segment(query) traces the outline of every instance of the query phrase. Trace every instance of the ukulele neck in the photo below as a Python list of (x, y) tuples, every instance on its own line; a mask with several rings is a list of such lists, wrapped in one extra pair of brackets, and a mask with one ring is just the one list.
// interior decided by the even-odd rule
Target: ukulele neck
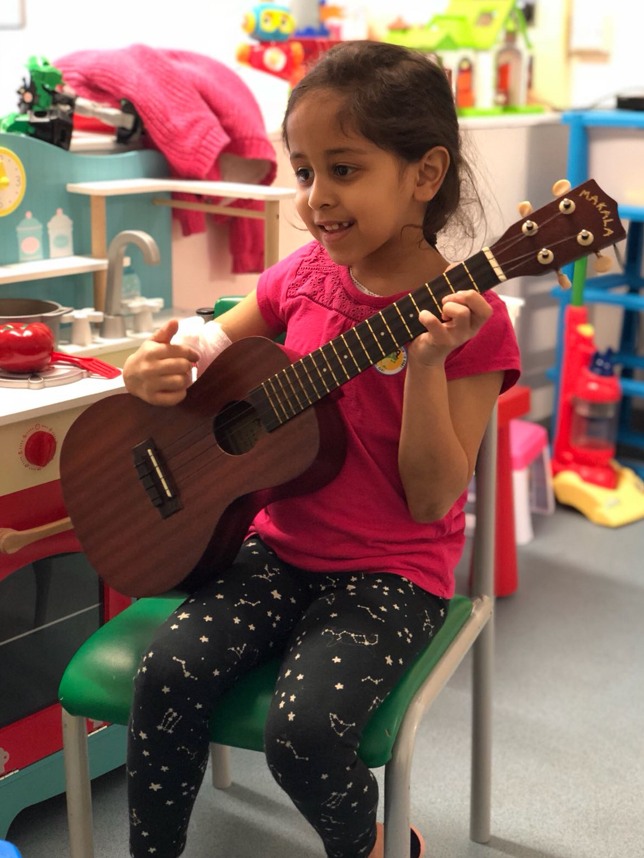
[(448, 294), (469, 289), (484, 292), (506, 279), (497, 261), (489, 249), (485, 248), (471, 257), (383, 309), (266, 380), (249, 394), (248, 399), (254, 405), (266, 431), (274, 430), (381, 360), (399, 350), (426, 330), (418, 318), (420, 310), (428, 310), (440, 319), (442, 298)]

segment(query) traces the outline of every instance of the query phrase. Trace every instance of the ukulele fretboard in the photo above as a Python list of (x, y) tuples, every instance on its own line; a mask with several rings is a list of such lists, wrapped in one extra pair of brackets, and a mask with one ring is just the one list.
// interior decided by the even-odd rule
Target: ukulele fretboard
[(485, 292), (506, 278), (491, 252), (486, 248), (413, 292), (403, 297), (269, 378), (259, 387), (250, 392), (248, 399), (254, 406), (265, 430), (272, 431), (381, 360), (397, 351), (406, 343), (414, 339), (426, 330), (418, 318), (420, 310), (428, 310), (441, 319), (441, 300), (447, 294), (469, 289)]

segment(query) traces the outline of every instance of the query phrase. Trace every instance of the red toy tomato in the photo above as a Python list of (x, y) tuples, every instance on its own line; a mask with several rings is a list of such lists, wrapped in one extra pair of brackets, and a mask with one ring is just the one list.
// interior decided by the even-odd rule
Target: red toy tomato
[(43, 322), (23, 323), (9, 322), (0, 324), (0, 370), (19, 373), (38, 371), (44, 369), (50, 362), (55, 343), (52, 330)]

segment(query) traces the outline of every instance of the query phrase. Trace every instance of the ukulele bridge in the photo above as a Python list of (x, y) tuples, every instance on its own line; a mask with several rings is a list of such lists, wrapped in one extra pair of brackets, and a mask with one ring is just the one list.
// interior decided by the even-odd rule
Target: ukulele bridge
[(158, 511), (162, 519), (166, 519), (181, 509), (182, 505), (173, 479), (161, 452), (151, 438), (132, 447), (132, 451), (134, 463), (138, 478), (151, 503)]

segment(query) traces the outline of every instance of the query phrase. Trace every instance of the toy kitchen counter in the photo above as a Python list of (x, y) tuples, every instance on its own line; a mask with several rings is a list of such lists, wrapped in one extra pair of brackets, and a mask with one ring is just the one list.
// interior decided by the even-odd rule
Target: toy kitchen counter
[[(40, 486), (58, 481), (60, 453), (65, 435), (77, 416), (86, 408), (104, 397), (125, 390), (121, 374), (112, 378), (90, 376), (86, 371), (59, 363), (36, 374), (0, 378), (0, 440), (3, 452), (3, 467), (0, 476), (0, 498), (25, 490), (35, 490)], [(7, 521), (1, 521), (0, 528), (7, 525)]]
[[(0, 474), (0, 683), (4, 689), (0, 703), (0, 837), (5, 836), (13, 819), (23, 808), (65, 791), (60, 707), (57, 702), (57, 688), (64, 668), (78, 646), (101, 624), (124, 608), (128, 600), (103, 585), (83, 554), (65, 509), (59, 475), (60, 453), (67, 431), (79, 414), (94, 402), (123, 389), (122, 377), (90, 377), (73, 367), (63, 367), (47, 380), (35, 375), (10, 379), (9, 387), (0, 387), (0, 445), (3, 453)], [(94, 777), (123, 764), (126, 739), (120, 727), (90, 723), (90, 769)]]
[(0, 375), (0, 427), (27, 420), (38, 420), (54, 413), (87, 407), (105, 396), (123, 390), (124, 386), (121, 375), (115, 378), (95, 377), (80, 369), (69, 368), (67, 378), (63, 380), (62, 374), (50, 376), (52, 382), (48, 383), (46, 372), (29, 376), (23, 375), (13, 377), (8, 380)]

